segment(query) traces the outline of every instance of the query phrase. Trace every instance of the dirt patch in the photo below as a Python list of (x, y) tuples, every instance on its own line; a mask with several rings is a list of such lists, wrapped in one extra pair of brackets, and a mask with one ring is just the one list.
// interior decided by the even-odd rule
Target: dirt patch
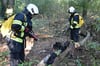
[[(32, 49), (27, 52), (29, 52), (26, 56), (26, 61), (30, 63), (31, 61), (31, 66), (36, 66), (41, 60), (42, 59), (48, 54), (52, 51), (52, 47), (55, 42), (59, 42), (57, 41), (64, 43), (67, 39), (68, 41), (68, 38), (64, 36), (60, 37), (44, 37), (46, 38), (41, 37), (38, 41), (34, 41), (34, 44), (32, 48), (30, 48)], [(77, 57), (78, 55), (78, 60), (80, 60), (80, 63), (84, 65), (82, 66), (93, 66), (93, 63), (95, 59), (96, 61), (95, 60), (96, 66), (99, 66), (100, 60), (98, 57), (99, 57), (100, 53), (100, 51), (93, 52), (92, 50), (90, 51), (91, 50), (86, 50), (86, 48), (84, 47), (80, 48), (82, 49), (76, 50), (75, 50), (73, 54), (75, 56), (72, 58), (67, 58), (70, 56), (66, 56), (64, 60), (61, 61), (59, 65), (62, 66), (77, 66), (77, 61), (76, 63)], [(4, 52), (4, 51), (8, 50), (6, 43), (5, 44), (1, 44), (0, 48), (0, 52)], [(9, 55), (3, 57), (6, 59), (2, 59), (7, 61), (5, 62), (9, 62), (9, 60), (7, 56)], [(95, 58), (91, 55), (94, 53), (95, 53)], [(91, 52), (93, 53), (90, 53)]]

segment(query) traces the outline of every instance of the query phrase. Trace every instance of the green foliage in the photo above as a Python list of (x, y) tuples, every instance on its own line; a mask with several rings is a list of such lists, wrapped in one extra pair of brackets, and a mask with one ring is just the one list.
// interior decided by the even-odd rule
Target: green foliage
[(24, 63), (17, 65), (20, 66), (32, 66), (32, 62), (24, 62)]
[(100, 17), (94, 19), (96, 20), (91, 24), (92, 26), (91, 30), (92, 28), (93, 32), (94, 30), (96, 34), (97, 33), (100, 31)]
[(95, 66), (99, 66), (100, 64), (100, 60), (97, 56), (97, 59), (93, 56), (91, 60), (92, 61), (92, 65)]
[(94, 22), (94, 27), (97, 33), (98, 32), (100, 31), (100, 18), (97, 18), (95, 24)]
[(99, 12), (100, 8), (100, 0), (91, 0), (90, 5), (90, 11), (94, 12), (95, 14), (99, 13), (100, 14)]
[(77, 66), (82, 66), (81, 60), (78, 55), (77, 58), (73, 61), (75, 62)]
[(90, 3), (90, 1), (86, 0), (69, 0), (69, 6), (74, 6), (77, 10), (77, 11), (81, 12), (85, 9), (86, 11), (89, 7)]
[(39, 60), (35, 59), (32, 58), (31, 61), (25, 61), (24, 63), (17, 65), (20, 66), (33, 66), (34, 63), (34, 65), (39, 63)]
[(100, 9), (99, 7), (100, 1), (98, 0), (94, 1), (96, 0), (15, 0), (15, 12), (19, 12), (24, 8), (22, 7), (26, 7), (24, 6), (29, 3), (33, 3), (37, 5), (39, 7), (40, 13), (41, 14), (48, 18), (55, 18), (53, 19), (57, 18), (60, 19), (58, 18), (64, 17), (69, 14), (67, 12), (69, 6), (74, 6), (77, 10), (78, 11), (82, 13), (84, 9), (85, 10), (89, 12), (90, 11), (93, 13), (98, 11), (99, 14), (99, 10), (97, 9)]
[[(61, 17), (68, 15), (67, 13), (66, 15), (67, 10), (69, 6), (73, 6), (77, 8), (76, 9), (80, 12), (82, 12), (85, 8), (85, 10), (90, 11), (93, 13), (99, 13), (100, 14), (99, 12), (100, 8), (99, 9), (100, 0), (15, 0), (15, 4), (14, 9), (15, 12), (19, 12), (22, 11), (23, 7), (25, 7), (25, 5), (29, 4), (27, 3), (32, 3), (36, 4), (39, 8), (41, 14), (48, 17), (57, 18), (63, 16)], [(1, 5), (1, 1), (0, 3)], [(1, 10), (1, 6), (0, 8)]]
[(0, 53), (0, 56), (7, 56), (9, 53), (9, 51), (5, 51), (5, 52)]
[(24, 0), (15, 0), (15, 4), (14, 8), (15, 6), (14, 10), (16, 13), (21, 12), (24, 8), (26, 5), (26, 1)]
[[(44, 17), (47, 17), (47, 18), (54, 18), (55, 19), (55, 18), (61, 17), (61, 14), (62, 16), (65, 16), (66, 13), (65, 13), (67, 11), (67, 3), (69, 3), (66, 0), (33, 0), (33, 1), (31, 0), (32, 3), (36, 4), (39, 7), (39, 10), (40, 10), (40, 14), (42, 14)], [(60, 15), (60, 16), (59, 16)]]
[(100, 50), (100, 44), (96, 42), (91, 42), (87, 44), (87, 48), (89, 49)]
[(0, 61), (3, 61), (1, 62), (0, 63), (0, 65), (5, 66), (9, 63), (6, 61), (5, 60), (5, 59), (9, 53), (9, 51), (4, 51), (6, 52), (1, 52), (0, 55)]
[(80, 59), (76, 59), (76, 62), (77, 66), (82, 66), (81, 61), (80, 63)]

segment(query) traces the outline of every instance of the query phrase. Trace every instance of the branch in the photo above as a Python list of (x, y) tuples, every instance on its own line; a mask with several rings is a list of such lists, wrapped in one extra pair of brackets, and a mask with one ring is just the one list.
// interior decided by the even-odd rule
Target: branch
[(83, 44), (84, 46), (85, 42), (87, 42), (87, 41), (90, 37), (90, 32), (87, 32), (87, 36), (82, 40), (79, 42), (82, 46)]
[(57, 57), (52, 65), (53, 66), (59, 66), (59, 64), (65, 57), (72, 49), (74, 47), (72, 43), (72, 41), (70, 41), (70, 44), (68, 48)]
[[(74, 42), (70, 41), (70, 44), (68, 48), (61, 54), (57, 57), (52, 65), (55, 66), (59, 66), (59, 64), (66, 56), (69, 52), (74, 50), (73, 47), (74, 49), (73, 43)], [(81, 45), (85, 45), (84, 44), (90, 37), (90, 32), (87, 32), (87, 36), (81, 41), (80, 42)]]

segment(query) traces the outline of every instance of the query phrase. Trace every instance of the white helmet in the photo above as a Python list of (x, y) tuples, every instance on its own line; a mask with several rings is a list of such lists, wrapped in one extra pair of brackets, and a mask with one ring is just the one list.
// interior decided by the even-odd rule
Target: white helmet
[(68, 10), (69, 13), (74, 13), (75, 11), (75, 9), (72, 5)]
[(39, 14), (39, 11), (37, 6), (33, 4), (28, 4), (26, 8), (32, 15), (35, 14)]

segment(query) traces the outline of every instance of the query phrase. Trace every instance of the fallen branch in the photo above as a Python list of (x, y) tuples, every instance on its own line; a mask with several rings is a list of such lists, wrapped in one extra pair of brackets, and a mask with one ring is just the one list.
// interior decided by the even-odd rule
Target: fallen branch
[(87, 41), (90, 37), (90, 32), (87, 32), (87, 36), (82, 40), (79, 42), (82, 46), (83, 44), (84, 46), (85, 42), (87, 42)]
[[(73, 47), (74, 49), (73, 43), (74, 42), (70, 41), (70, 44), (68, 48), (62, 53), (57, 57), (52, 65), (53, 66), (59, 66), (59, 64), (66, 56), (71, 50), (72, 52)], [(81, 45), (84, 45), (85, 41), (86, 43), (87, 41), (90, 37), (90, 32), (87, 32), (87, 34), (85, 38), (81, 41), (80, 42)]]
[(73, 47), (71, 43), (70, 43), (69, 47), (62, 53), (57, 57), (52, 65), (53, 66), (59, 66), (59, 64), (65, 57), (71, 50)]
[[(67, 41), (67, 43), (70, 42), (68, 46), (66, 47), (68, 48), (57, 57), (56, 58), (53, 64), (51, 65), (54, 66), (60, 66), (59, 63), (61, 63), (68, 53), (69, 54), (71, 51), (73, 53), (75, 49), (74, 46), (74, 42), (72, 41)], [(90, 33), (88, 31), (87, 34), (85, 38), (81, 41), (80, 40), (81, 45), (85, 45), (83, 44), (89, 39), (90, 35)], [(36, 66), (45, 66), (44, 59)], [(65, 43), (66, 43), (66, 42), (65, 41)], [(46, 57), (45, 56), (45, 58), (46, 58)]]

